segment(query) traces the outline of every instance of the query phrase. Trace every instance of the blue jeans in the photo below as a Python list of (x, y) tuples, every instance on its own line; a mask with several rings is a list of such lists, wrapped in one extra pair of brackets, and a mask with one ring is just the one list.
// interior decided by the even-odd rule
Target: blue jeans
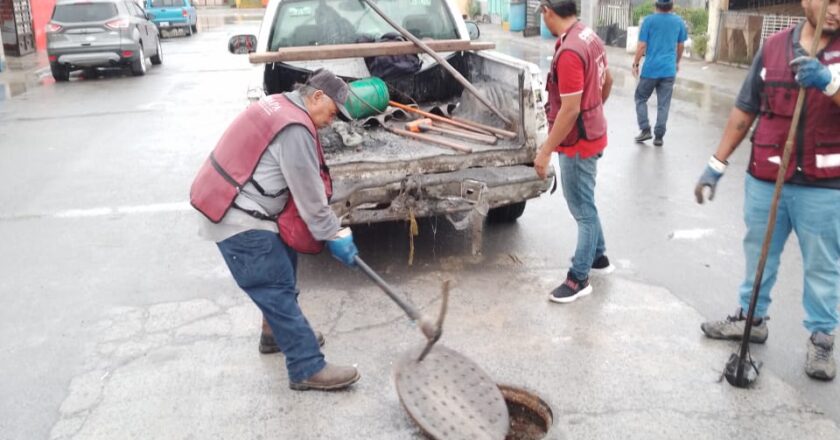
[[(777, 278), (780, 256), (791, 231), (796, 233), (802, 255), (804, 278), (803, 301), (806, 317), (803, 324), (809, 332), (833, 333), (840, 319), (837, 308), (840, 300), (840, 208), (840, 190), (809, 187), (789, 184), (783, 187), (778, 209), (777, 220), (760, 289), (755, 316), (766, 317), (771, 300), (770, 292)], [(746, 278), (740, 288), (740, 301), (742, 309), (747, 310), (766, 229), (774, 187), (773, 183), (758, 180), (748, 175), (745, 186), (744, 218), (747, 228), (743, 243), (746, 260)]]
[(666, 127), (672, 94), (675, 81), (675, 77), (669, 77), (667, 78), (640, 78), (635, 93), (635, 98), (637, 119), (640, 130), (650, 130), (650, 125), (648, 117), (648, 110), (647, 103), (655, 89), (657, 98), (657, 118), (656, 125), (654, 129), (654, 136), (658, 138), (664, 137), (666, 131)]
[(277, 234), (270, 231), (248, 230), (216, 243), (236, 282), (260, 309), (272, 330), (276, 342), (285, 355), (287, 370), (291, 382), (300, 382), (320, 371), (326, 364), (314, 332), (298, 305), (296, 283), (297, 256), (296, 252), (283, 243)]
[(579, 154), (574, 157), (569, 157), (560, 152), (559, 158), (562, 190), (570, 212), (576, 221), (578, 228), (578, 236), (575, 254), (572, 260), (571, 274), (576, 278), (582, 280), (588, 278), (593, 261), (605, 253), (605, 243), (602, 228), (595, 203), (595, 190), (597, 170), (597, 162), (601, 154), (583, 160)]

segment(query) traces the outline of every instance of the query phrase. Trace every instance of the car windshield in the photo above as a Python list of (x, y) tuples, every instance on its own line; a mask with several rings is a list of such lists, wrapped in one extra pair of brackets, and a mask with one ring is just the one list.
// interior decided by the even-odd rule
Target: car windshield
[(93, 3), (87, 2), (85, 3), (63, 4), (56, 6), (52, 19), (59, 22), (68, 23), (92, 22), (103, 21), (109, 19), (118, 15), (116, 4), (112, 3)]
[(151, 7), (157, 8), (166, 7), (180, 7), (184, 6), (183, 0), (151, 0)]
[[(376, 39), (395, 30), (373, 10), (360, 0), (298, 0), (282, 2), (274, 21), (270, 39), (270, 49), (275, 50), (281, 47), (332, 44), (347, 44)], [(387, 16), (420, 38), (445, 39), (457, 39), (458, 35), (456, 27), (444, 0), (377, 0), (377, 5)]]

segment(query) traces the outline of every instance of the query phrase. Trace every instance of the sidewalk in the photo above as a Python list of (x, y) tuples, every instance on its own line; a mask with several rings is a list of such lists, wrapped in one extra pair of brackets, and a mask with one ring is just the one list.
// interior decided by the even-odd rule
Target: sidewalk
[[(706, 62), (698, 58), (683, 58), (677, 78), (677, 82), (691, 87), (700, 84), (710, 87), (716, 91), (736, 96), (747, 73), (745, 69)], [(538, 65), (546, 71), (554, 52), (555, 38), (547, 39), (539, 36), (529, 37), (523, 37), (521, 32), (513, 32), (502, 30), (501, 25), (491, 24), (480, 24), (481, 40), (496, 42), (499, 49), (509, 46), (515, 46), (525, 50), (538, 51), (542, 57)], [(623, 48), (606, 46), (609, 68), (630, 72), (634, 56)]]
[(0, 74), (0, 101), (6, 100), (25, 92), (27, 89), (38, 86), (39, 82), (47, 78), (51, 78), (48, 59), (45, 52), (35, 52), (20, 57), (7, 55), (5, 59), (6, 63), (6, 67)]

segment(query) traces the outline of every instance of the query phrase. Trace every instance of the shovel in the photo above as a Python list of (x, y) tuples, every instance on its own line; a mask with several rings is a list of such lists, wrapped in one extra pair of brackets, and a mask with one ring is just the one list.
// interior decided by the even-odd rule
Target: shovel
[[(777, 176), (764, 240), (756, 272), (743, 334), (738, 353), (733, 353), (727, 362), (723, 374), (729, 384), (736, 387), (743, 388), (749, 387), (758, 379), (761, 362), (753, 360), (749, 352), (749, 341), (763, 274), (769, 252), (769, 248), (775, 227), (779, 201), (790, 159), (805, 97), (805, 89), (800, 86), (791, 125), (786, 142)], [(825, 18), (827, 12), (828, 0), (822, 0), (821, 11), (818, 18), (814, 37), (809, 54), (816, 54), (821, 37)]]
[(468, 438), (473, 439), (502, 440), (506, 437), (510, 424), (509, 414), (502, 393), (494, 381), (476, 363), (456, 351), (440, 345), (432, 352), (432, 347), (441, 337), (443, 320), (447, 310), (450, 283), (444, 282), (441, 311), (436, 321), (421, 314), (398, 294), (357, 255), (354, 259), (357, 266), (395, 302), (420, 328), (427, 340), (426, 346), (407, 351), (395, 364), (395, 383), (401, 403), (412, 419), (427, 436), (439, 440)]

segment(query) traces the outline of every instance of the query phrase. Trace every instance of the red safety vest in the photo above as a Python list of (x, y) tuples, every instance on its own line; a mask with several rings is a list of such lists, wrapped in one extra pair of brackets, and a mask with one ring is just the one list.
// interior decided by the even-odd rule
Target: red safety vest
[(601, 93), (606, 76), (606, 56), (603, 43), (593, 31), (578, 21), (571, 27), (562, 40), (558, 40), (555, 53), (547, 79), (548, 102), (544, 108), (551, 128), (561, 105), (561, 99), (559, 91), (557, 72), (557, 66), (561, 53), (568, 50), (575, 52), (583, 61), (585, 74), (584, 83), (584, 88), (581, 99), (581, 110), (577, 120), (576, 129), (571, 130), (560, 145), (566, 147), (575, 145), (580, 139), (595, 140), (605, 136), (607, 129), (607, 125), (603, 110), (603, 99)]
[[(321, 176), (328, 200), (332, 195), (332, 183), (316, 129), (309, 115), (282, 95), (272, 95), (263, 98), (250, 106), (235, 119), (222, 136), (215, 148), (198, 172), (190, 191), (190, 200), (192, 205), (214, 223), (219, 223), (231, 207), (244, 185), (250, 182), (264, 195), (277, 197), (287, 190), (274, 195), (265, 194), (259, 185), (251, 179), (259, 161), (276, 135), (290, 124), (300, 124), (307, 128), (316, 141)], [(323, 243), (314, 238), (300, 215), (290, 192), (287, 203), (279, 215), (271, 217), (256, 212), (244, 211), (258, 218), (276, 221), (280, 235), (284, 242), (298, 252), (307, 253), (319, 253), (323, 248)]]
[[(765, 75), (759, 120), (751, 139), (752, 150), (749, 168), (750, 174), (760, 180), (775, 181), (780, 166), (781, 158), (793, 117), (799, 86), (794, 77), (795, 73), (789, 64), (793, 57), (793, 27), (773, 35), (764, 43), (762, 56)], [(840, 107), (819, 90), (807, 87), (804, 107), (795, 140), (796, 147), (785, 177), (788, 181), (798, 169), (810, 180), (840, 178)], [(819, 61), (826, 65), (840, 63), (840, 38), (834, 38), (818, 56)]]

